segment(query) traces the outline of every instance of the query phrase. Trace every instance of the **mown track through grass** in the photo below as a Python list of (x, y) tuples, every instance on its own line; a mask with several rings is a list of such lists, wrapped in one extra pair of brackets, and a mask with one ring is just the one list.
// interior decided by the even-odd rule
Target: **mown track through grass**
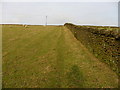
[(19, 88), (24, 87), (35, 88), (75, 88), (73, 87), (80, 88), (87, 88), (92, 87), (90, 88), (114, 87), (118, 87), (118, 76), (103, 63), (98, 60), (78, 41), (75, 38), (69, 30), (63, 26), (30, 26), (27, 28), (25, 28), (21, 26), (17, 26), (11, 25), (11, 28), (6, 25), (4, 26), (3, 27), (3, 77), (3, 88), (8, 88), (12, 87)]

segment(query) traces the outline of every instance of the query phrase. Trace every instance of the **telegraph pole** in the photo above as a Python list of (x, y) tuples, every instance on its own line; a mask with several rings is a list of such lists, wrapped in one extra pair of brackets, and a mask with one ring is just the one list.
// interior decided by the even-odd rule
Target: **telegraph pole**
[(47, 15), (46, 17), (46, 27), (47, 25)]

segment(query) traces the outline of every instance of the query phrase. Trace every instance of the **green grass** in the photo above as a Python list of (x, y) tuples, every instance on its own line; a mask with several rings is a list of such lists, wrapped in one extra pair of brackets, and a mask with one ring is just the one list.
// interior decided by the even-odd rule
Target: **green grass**
[(69, 88), (113, 88), (118, 87), (118, 76), (105, 64), (96, 59), (80, 42), (76, 40), (72, 33), (66, 28), (63, 26), (30, 26), (27, 28), (22, 27), (24, 26), (10, 25), (3, 25), (2, 37), (3, 41), (2, 55), (3, 61), (2, 65), (3, 69), (3, 78), (2, 82), (3, 88), (12, 88), (10, 87), (17, 88)]

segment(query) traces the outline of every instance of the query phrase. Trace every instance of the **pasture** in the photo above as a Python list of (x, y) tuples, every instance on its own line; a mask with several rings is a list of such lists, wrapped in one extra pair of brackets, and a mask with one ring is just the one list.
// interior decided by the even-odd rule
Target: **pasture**
[(2, 28), (2, 70), (3, 68), (2, 87), (5, 88), (117, 88), (118, 86), (118, 77), (115, 72), (112, 71), (107, 65), (102, 62), (101, 62), (92, 54), (73, 36), (72, 32), (65, 27), (63, 26), (47, 26), (33, 25), (26, 27), (26, 28), (21, 25), (3, 25)]

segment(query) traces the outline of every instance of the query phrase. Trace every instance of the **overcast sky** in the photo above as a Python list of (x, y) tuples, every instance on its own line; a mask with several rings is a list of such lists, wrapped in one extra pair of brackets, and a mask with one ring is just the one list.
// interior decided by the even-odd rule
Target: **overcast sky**
[(118, 3), (116, 2), (3, 2), (2, 5), (3, 6), (2, 11), (2, 23), (17, 23), (38, 24), (45, 24), (46, 14), (48, 17), (48, 24), (63, 24), (67, 22), (70, 22), (76, 24), (84, 24), (101, 25), (113, 25), (117, 26), (118, 24)]

